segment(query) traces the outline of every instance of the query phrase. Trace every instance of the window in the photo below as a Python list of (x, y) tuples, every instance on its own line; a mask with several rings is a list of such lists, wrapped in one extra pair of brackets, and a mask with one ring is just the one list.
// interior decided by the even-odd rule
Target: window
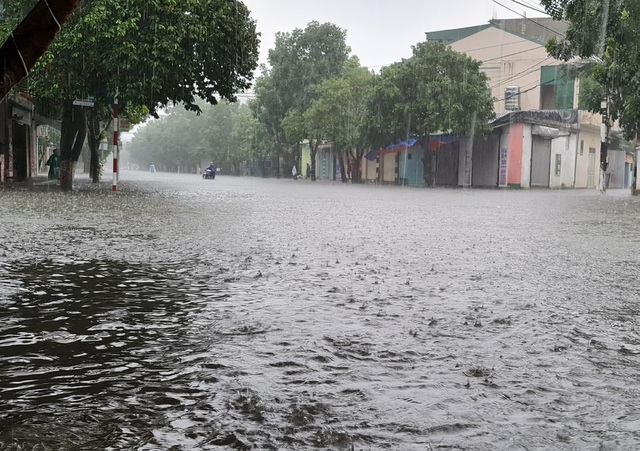
[(412, 153), (408, 153), (407, 158), (409, 160), (413, 159), (412, 158)]
[(579, 155), (581, 156), (583, 155), (584, 147), (584, 142), (582, 139), (580, 142), (580, 146)]
[(556, 176), (560, 176), (561, 174), (561, 158), (562, 158), (561, 154), (556, 154), (555, 165), (555, 174)]
[(574, 99), (575, 81), (573, 77), (558, 66), (543, 66), (540, 72), (540, 109), (572, 109), (574, 104)]

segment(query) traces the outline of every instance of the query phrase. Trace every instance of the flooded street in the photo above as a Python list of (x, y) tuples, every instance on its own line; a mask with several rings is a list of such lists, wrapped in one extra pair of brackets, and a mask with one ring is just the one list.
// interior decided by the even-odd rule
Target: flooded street
[(640, 199), (615, 190), (602, 197), (594, 190), (556, 191), (432, 190), (225, 177), (203, 181), (199, 176), (125, 172), (116, 196), (105, 183), (98, 190), (80, 182), (75, 192), (5, 190), (0, 196), (0, 450), (136, 450), (301, 449), (628, 450), (640, 447), (640, 379), (640, 280)]

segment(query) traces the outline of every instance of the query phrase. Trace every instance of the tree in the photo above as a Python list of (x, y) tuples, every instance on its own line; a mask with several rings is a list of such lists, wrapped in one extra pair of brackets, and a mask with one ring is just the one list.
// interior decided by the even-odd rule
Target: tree
[(461, 53), (455, 52), (451, 48), (439, 43), (423, 42), (413, 46), (413, 53), (412, 57), (386, 67), (381, 71), (379, 79), (376, 83), (372, 122), (378, 126), (382, 133), (378, 134), (378, 139), (385, 137), (402, 138), (419, 137), (424, 153), (423, 161), (426, 185), (435, 184), (435, 153), (431, 153), (431, 157), (427, 158), (429, 135), (438, 132), (470, 136), (477, 132), (488, 131), (489, 122), (493, 117), (493, 102), (489, 90), (486, 75), (479, 70), (480, 63)]
[[(257, 98), (254, 107), (254, 114), (272, 134), (277, 144), (278, 152), (277, 157), (279, 162), (279, 148), (300, 144), (300, 133), (291, 133), (294, 129), (311, 132), (299, 123), (300, 115), (310, 106), (315, 94), (313, 87), (325, 80), (341, 75), (349, 56), (350, 49), (346, 44), (346, 31), (330, 23), (310, 22), (304, 30), (296, 28), (291, 33), (276, 33), (275, 48), (269, 50), (269, 60), (270, 68), (263, 68), (263, 74), (257, 85)], [(315, 180), (315, 153), (317, 146), (316, 136), (306, 136), (310, 141), (312, 156), (312, 180)], [(289, 137), (295, 140), (287, 142), (283, 123), (289, 115), (288, 125)], [(296, 120), (296, 126), (292, 127), (292, 120)]]
[[(4, 99), (11, 89), (23, 79), (47, 50), (60, 30), (80, 3), (80, 0), (57, 0), (39, 1), (24, 15), (31, 2), (17, 1), (2, 3), (6, 12), (4, 19), (3, 35), (8, 37), (0, 48), (0, 59), (3, 63), (3, 71), (2, 84), (0, 90), (0, 99)], [(16, 28), (9, 34), (12, 24), (17, 17), (24, 18)]]
[(161, 170), (176, 171), (191, 170), (195, 167), (199, 167), (203, 160), (213, 160), (217, 166), (225, 167), (225, 172), (239, 174), (242, 164), (265, 155), (257, 148), (260, 141), (260, 131), (248, 105), (220, 101), (217, 105), (202, 105), (200, 115), (182, 108), (171, 108), (168, 115), (158, 120), (152, 120), (138, 131), (129, 147), (133, 160), (145, 167), (154, 162)]
[(112, 115), (107, 107), (117, 98), (123, 113), (135, 119), (147, 110), (154, 116), (159, 107), (180, 101), (189, 110), (200, 111), (196, 98), (215, 104), (219, 98), (235, 100), (235, 94), (249, 87), (257, 61), (258, 40), (254, 22), (244, 4), (236, 0), (190, 0), (159, 2), (148, 2), (140, 0), (93, 0), (82, 5), (30, 77), (30, 88), (37, 98), (39, 107), (50, 115), (62, 118), (61, 159), (61, 187), (65, 190), (72, 190), (73, 175), (86, 133), (86, 110), (73, 105), (73, 99), (95, 97), (95, 108), (90, 116), (92, 123), (88, 129), (99, 130), (96, 122), (108, 123)]
[(361, 182), (360, 169), (362, 159), (367, 148), (373, 144), (372, 134), (371, 105), (374, 83), (374, 75), (365, 68), (361, 67), (357, 58), (352, 58), (346, 68), (343, 77), (329, 79), (318, 85), (315, 90), (316, 98), (304, 114), (304, 118), (310, 130), (314, 130), (315, 136), (332, 142), (343, 167), (342, 176), (343, 183), (349, 178), (355, 183)]
[[(640, 2), (628, 0), (613, 1), (607, 0), (583, 0), (579, 2), (564, 0), (542, 0), (541, 3), (549, 14), (556, 19), (569, 21), (569, 26), (563, 39), (552, 38), (547, 44), (547, 49), (550, 55), (561, 60), (568, 61), (578, 58), (591, 60), (586, 69), (587, 74), (582, 77), (587, 79), (588, 96), (581, 95), (582, 105), (594, 112), (603, 112), (601, 105), (603, 100), (607, 100), (607, 113), (610, 121), (619, 121), (628, 139), (640, 128), (640, 79), (637, 75), (640, 71), (640, 49), (637, 44), (640, 39)], [(594, 95), (599, 87), (600, 95)], [(606, 153), (600, 157), (606, 159)]]

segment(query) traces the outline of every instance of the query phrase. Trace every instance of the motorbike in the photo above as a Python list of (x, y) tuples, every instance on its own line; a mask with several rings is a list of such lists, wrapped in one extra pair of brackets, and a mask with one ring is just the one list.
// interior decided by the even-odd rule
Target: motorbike
[(204, 178), (202, 179), (215, 179), (215, 175), (216, 175), (215, 171), (210, 170), (212, 169), (207, 168), (203, 173), (202, 177)]

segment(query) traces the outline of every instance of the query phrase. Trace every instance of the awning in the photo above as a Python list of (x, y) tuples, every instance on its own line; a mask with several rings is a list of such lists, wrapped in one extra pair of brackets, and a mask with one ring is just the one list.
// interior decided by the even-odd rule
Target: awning
[[(387, 147), (383, 149), (373, 150), (367, 153), (365, 157), (368, 161), (373, 161), (383, 155), (401, 152), (412, 148), (417, 147), (418, 141), (417, 139), (408, 139), (410, 140), (403, 141), (393, 144), (388, 145)], [(432, 151), (436, 151), (443, 146), (459, 141), (459, 136), (449, 135), (431, 135), (429, 138), (429, 149)]]
[(560, 135), (560, 130), (556, 128), (545, 126), (537, 125), (533, 125), (531, 133), (533, 135), (537, 135), (543, 138), (547, 138), (551, 139), (556, 138)]

